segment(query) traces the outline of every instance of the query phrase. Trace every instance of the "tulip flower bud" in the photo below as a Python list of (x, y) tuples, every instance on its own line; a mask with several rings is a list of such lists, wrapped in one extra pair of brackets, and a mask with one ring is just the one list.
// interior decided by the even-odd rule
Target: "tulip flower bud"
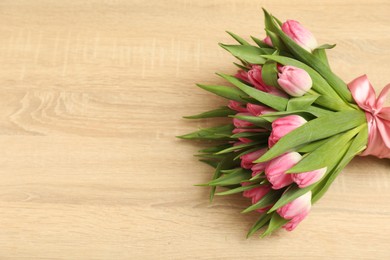
[(258, 163), (254, 164), (252, 168), (251, 167), (252, 173), (252, 177), (253, 177), (263, 172), (264, 172), (265, 169), (268, 163), (266, 162), (262, 162), (264, 163)]
[(302, 26), (299, 22), (292, 20), (287, 20), (287, 21), (283, 23), (281, 28), (283, 32), (287, 34), (289, 37), (303, 48), (310, 52), (314, 50), (314, 49), (319, 46), (313, 34), (308, 30)]
[(264, 43), (272, 47), (273, 47), (272, 41), (270, 37), (268, 36), (266, 36), (263, 40)]
[(280, 68), (280, 73), (278, 73), (278, 77), (279, 77), (277, 81), (280, 86), (285, 92), (294, 97), (298, 97), (303, 95), (312, 88), (312, 80), (309, 74), (305, 70), (291, 66), (284, 66)]
[(245, 169), (249, 169), (253, 167), (254, 165), (253, 161), (257, 160), (259, 158), (268, 150), (267, 148), (263, 148), (263, 149), (258, 150), (244, 155), (240, 157), (241, 161), (241, 167)]
[(238, 71), (235, 75), (235, 77), (249, 83), (248, 74), (248, 72), (244, 70), (240, 69), (242, 70), (238, 70)]
[(245, 108), (245, 105), (244, 105), (239, 102), (233, 100), (229, 100), (228, 108), (229, 106), (229, 108), (238, 112), (240, 112), (245, 113), (249, 111)]
[(298, 188), (303, 188), (308, 186), (318, 181), (323, 177), (327, 170), (327, 167), (325, 167), (320, 169), (312, 171), (293, 174), (292, 173), (292, 178), (295, 183), (300, 187)]
[(268, 180), (272, 185), (272, 189), (280, 189), (289, 185), (293, 183), (292, 174), (286, 174), (286, 171), (293, 167), (297, 163), (301, 160), (302, 156), (296, 152), (289, 152), (291, 153), (286, 153), (282, 155), (271, 160), (267, 165), (265, 169), (265, 174)]
[(269, 107), (260, 105), (250, 104), (252, 103), (247, 103), (247, 104), (246, 108), (248, 112), (254, 116), (257, 116), (265, 114), (270, 113), (276, 112), (277, 111)]
[(286, 229), (286, 230), (291, 231), (296, 228), (296, 227), (308, 214), (311, 208), (311, 197), (312, 195), (311, 190), (303, 195), (281, 207), (277, 211), (278, 214), (285, 219), (290, 220), (287, 224), (282, 227)]
[(292, 115), (284, 117), (274, 120), (272, 124), (272, 131), (270, 136), (268, 142), (270, 148), (281, 138), (285, 135), (299, 127), (307, 122), (305, 119), (300, 116), (296, 115)]
[(249, 70), (247, 74), (248, 76), (249, 82), (257, 89), (264, 92), (274, 95), (282, 97), (286, 97), (286, 94), (282, 91), (272, 86), (269, 86), (263, 81), (262, 76), (262, 67), (258, 65), (253, 65), (251, 70)]
[[(252, 204), (254, 204), (256, 203), (266, 195), (271, 189), (272, 188), (268, 185), (263, 185), (265, 186), (262, 186), (250, 189), (243, 192), (243, 196), (252, 200)], [(269, 207), (266, 207), (262, 208), (255, 210), (260, 213), (263, 213), (269, 209), (271, 208)], [(242, 186), (245, 186), (249, 184), (246, 184)]]
[[(236, 128), (242, 128), (249, 127), (253, 126), (253, 124), (244, 120), (239, 119), (237, 118), (233, 118), (233, 123)], [(235, 115), (240, 116), (252, 116), (251, 114), (247, 113), (238, 113)]]

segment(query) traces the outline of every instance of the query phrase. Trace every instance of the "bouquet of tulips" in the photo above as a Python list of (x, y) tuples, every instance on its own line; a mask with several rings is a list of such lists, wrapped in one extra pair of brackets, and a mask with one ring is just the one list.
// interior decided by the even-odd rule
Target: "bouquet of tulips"
[[(261, 229), (263, 237), (282, 227), (289, 231), (293, 230), (308, 214), (312, 204), (319, 200), (347, 164), (357, 155), (372, 155), (382, 158), (390, 158), (390, 107), (382, 107), (390, 86), (386, 86), (377, 99), (373, 88), (365, 76), (359, 77), (347, 85), (330, 68), (325, 51), (336, 46), (327, 44), (318, 45), (314, 36), (297, 21), (289, 20), (283, 23), (264, 10), (266, 36), (264, 40), (252, 37), (254, 45), (235, 34), (228, 32), (239, 43), (233, 45), (219, 44), (238, 59), (240, 63), (235, 63), (239, 70), (235, 75), (217, 74), (231, 84), (227, 86), (197, 84), (199, 87), (227, 99), (227, 106), (186, 118), (194, 119), (220, 117), (229, 117), (229, 124), (204, 129), (181, 136), (179, 138), (211, 141), (216, 144), (199, 151), (200, 160), (215, 168), (214, 174), (209, 182), (203, 185), (211, 187), (211, 199), (216, 195), (228, 195), (239, 193), (251, 200), (251, 205), (242, 212), (246, 213), (256, 211), (260, 218), (249, 231), (248, 237)], [(216, 191), (219, 186), (224, 189)]]

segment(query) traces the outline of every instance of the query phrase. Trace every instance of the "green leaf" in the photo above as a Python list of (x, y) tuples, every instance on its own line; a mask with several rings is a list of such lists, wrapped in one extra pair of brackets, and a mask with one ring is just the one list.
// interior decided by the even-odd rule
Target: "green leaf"
[(176, 136), (179, 138), (183, 139), (187, 139), (214, 140), (228, 140), (232, 139), (230, 138), (232, 131), (234, 128), (233, 124), (227, 124), (229, 125), (225, 125), (207, 128), (201, 129), (197, 131), (187, 134), (180, 136)]
[(255, 184), (257, 185), (244, 186), (232, 189), (222, 192), (216, 193), (215, 195), (221, 196), (230, 195), (242, 192), (248, 190), (252, 189), (253, 188), (259, 187), (262, 185), (258, 184)]
[[(240, 163), (236, 161), (235, 162), (234, 157), (237, 156), (234, 153), (226, 155), (226, 157), (222, 159), (220, 163), (217, 166), (213, 175), (212, 180), (216, 180), (218, 178), (222, 175), (222, 172), (221, 171), (225, 169), (229, 169), (233, 167), (238, 164)], [(210, 202), (212, 202), (216, 190), (216, 186), (212, 186), (210, 190)]]
[(232, 146), (232, 144), (226, 143), (228, 144), (223, 144), (210, 147), (205, 148), (197, 151), (200, 153), (212, 153), (210, 154), (216, 153), (222, 150)]
[(337, 45), (335, 44), (323, 44), (323, 45), (316, 47), (315, 51), (316, 50), (321, 49), (331, 49), (335, 47)]
[(280, 197), (282, 193), (282, 190), (272, 190), (269, 192), (256, 203), (254, 204), (242, 211), (242, 213), (247, 213), (255, 210), (273, 205)]
[(329, 179), (333, 177), (331, 176), (337, 176), (337, 174), (335, 175), (337, 168), (337, 167), (343, 159), (345, 156), (348, 149), (350, 148), (352, 141), (349, 141), (346, 146), (340, 147), (338, 149), (340, 154), (342, 154), (341, 158), (339, 160), (329, 167), (330, 169), (328, 173), (313, 187), (312, 192), (312, 203), (313, 205), (315, 201), (314, 199), (318, 193), (322, 192), (320, 191), (323, 190), (325, 191), (327, 189), (324, 189), (325, 185), (327, 184)]
[(283, 42), (279, 37), (278, 35), (271, 31), (266, 29), (267, 34), (270, 38), (273, 46), (277, 49), (282, 51), (286, 51), (287, 49), (287, 48)]
[(265, 138), (268, 139), (269, 135), (269, 132), (240, 132), (242, 133), (237, 133), (231, 136), (231, 138), (256, 138), (257, 140)]
[(305, 111), (317, 117), (319, 117), (332, 114), (332, 111), (314, 106), (311, 106), (307, 107)]
[(224, 186), (236, 184), (240, 184), (243, 181), (249, 179), (251, 175), (251, 171), (240, 168), (235, 171), (235, 172), (227, 174), (225, 174), (220, 177), (213, 180), (208, 183), (209, 186)]
[(242, 149), (238, 155), (234, 158), (236, 160), (242, 156), (251, 152), (257, 151), (258, 150), (264, 147), (262, 146), (258, 146), (260, 147), (256, 147), (249, 149)]
[(337, 100), (342, 100), (340, 96), (337, 93), (321, 75), (316, 71), (309, 66), (295, 59), (276, 55), (263, 55), (264, 58), (275, 61), (283, 65), (287, 65), (297, 67), (302, 69), (306, 71), (310, 76), (313, 82), (313, 90), (314, 90), (321, 94), (325, 96), (329, 96)]
[(308, 153), (312, 152), (320, 147), (327, 142), (332, 137), (324, 139), (318, 141), (312, 142), (299, 148), (297, 151), (297, 152), (302, 153)]
[(276, 32), (277, 30), (276, 26), (277, 27), (273, 21), (273, 18), (271, 14), (269, 14), (267, 10), (263, 8), (262, 7), (264, 14), (264, 20), (265, 28), (266, 30), (272, 32)]
[(325, 49), (318, 48), (314, 50), (313, 51), (313, 55), (323, 62), (323, 64), (325, 64), (329, 69), (330, 67), (329, 62), (327, 57)]
[[(238, 150), (255, 146), (259, 146), (257, 145), (264, 143), (264, 141), (258, 141), (254, 142), (246, 143), (234, 146), (228, 148), (223, 150), (216, 153), (217, 155), (227, 153)], [(267, 141), (267, 139), (264, 140)]]
[(284, 111), (287, 105), (288, 99), (277, 96), (263, 92), (245, 84), (236, 78), (235, 77), (224, 74), (217, 74), (228, 81), (237, 87), (248, 95), (255, 99), (261, 103), (275, 109), (279, 111)]
[(280, 88), (280, 87), (277, 81), (278, 80), (278, 76), (277, 63), (273, 61), (269, 60), (263, 65), (262, 70), (262, 78), (265, 84), (271, 86), (278, 88)]
[(323, 168), (324, 167), (328, 167), (339, 161), (344, 154), (340, 152), (340, 148), (346, 146), (351, 139), (356, 135), (357, 135), (362, 128), (358, 127), (347, 132), (336, 135), (328, 139), (328, 141), (320, 147), (314, 151), (310, 153), (294, 166), (285, 173), (298, 173), (311, 171)]
[(253, 46), (243, 45), (230, 45), (222, 44), (220, 43), (219, 45), (228, 51), (234, 56), (249, 63), (254, 64), (264, 64), (266, 60), (260, 55), (263, 55), (268, 54), (272, 54), (274, 51), (274, 49), (268, 48), (261, 48)]
[(256, 181), (261, 179), (265, 179), (264, 172), (262, 172), (257, 174), (248, 180), (251, 181), (249, 182)]
[(352, 104), (348, 104), (343, 101), (339, 99), (336, 99), (330, 96), (326, 96), (322, 95), (318, 97), (318, 98), (315, 102), (315, 104), (326, 108), (335, 111), (355, 110), (357, 109), (355, 108), (354, 108)]
[(265, 154), (260, 159), (254, 162), (264, 162), (274, 158), (286, 152), (296, 149), (300, 146), (308, 143), (326, 138), (343, 132), (351, 129), (365, 123), (366, 119), (365, 114), (361, 111), (354, 111), (336, 112), (330, 115), (323, 116), (312, 120), (308, 122), (284, 136)]
[(243, 71), (248, 71), (250, 70), (246, 67), (240, 64), (233, 62), (234, 66), (235, 65), (240, 69), (245, 70)]
[[(282, 111), (280, 112), (268, 113), (260, 116), (258, 117), (269, 122), (272, 122), (277, 119), (283, 117), (290, 115), (298, 115), (303, 117), (307, 119), (311, 119), (316, 118), (311, 113), (304, 110), (297, 110), (293, 111)], [(233, 117), (237, 117), (235, 116), (230, 116)]]
[(239, 43), (242, 45), (252, 46), (248, 43), (248, 42), (239, 36), (231, 32), (227, 31), (226, 32)]
[(367, 124), (365, 124), (363, 128), (356, 137), (355, 137), (346, 153), (341, 161), (338, 165), (334, 170), (334, 171), (329, 174), (329, 178), (327, 179), (325, 184), (322, 186), (321, 190), (315, 193), (312, 200), (313, 202), (314, 203), (323, 196), (335, 179), (338, 175), (351, 160), (365, 149), (368, 141), (368, 131)]
[(271, 23), (273, 23), (275, 28), (274, 32), (278, 34), (281, 38), (290, 51), (297, 57), (316, 70), (319, 74), (323, 76), (327, 81), (342, 98), (346, 101), (352, 103), (353, 101), (351, 93), (348, 89), (346, 84), (336, 75), (318, 58), (311, 53), (304, 49), (298, 44), (295, 42), (278, 27), (273, 19), (271, 19)]
[(268, 223), (272, 216), (272, 214), (263, 214), (256, 223), (252, 226), (247, 235), (247, 239), (248, 238), (254, 234), (256, 232), (263, 227)]
[(225, 155), (208, 154), (196, 154), (193, 156), (198, 157), (203, 159), (214, 160), (219, 160), (223, 159), (223, 158)]
[(211, 160), (203, 159), (198, 160), (214, 168), (214, 170), (217, 166), (219, 162)]
[(308, 94), (301, 97), (293, 98), (292, 98), (288, 101), (287, 110), (288, 111), (301, 110), (305, 110), (310, 106), (317, 100), (319, 96), (317, 95)]
[(252, 40), (261, 48), (272, 48), (266, 44), (261, 40), (255, 37), (251, 36)]
[(225, 86), (211, 85), (207, 85), (197, 84), (198, 87), (222, 97), (230, 100), (234, 100), (243, 103), (247, 103), (243, 97), (248, 98), (249, 98), (247, 94), (246, 94), (242, 91), (236, 88), (229, 87)]
[(310, 191), (316, 184), (313, 184), (307, 187), (303, 188), (299, 188), (296, 184), (292, 184), (283, 194), (280, 198), (273, 206), (268, 212), (269, 213), (273, 212), (274, 211), (292, 201)]
[(270, 130), (272, 129), (271, 126), (270, 122), (264, 118), (256, 116), (249, 116), (237, 115), (235, 116), (231, 116), (231, 117), (246, 121), (251, 123), (257, 126)]
[(186, 116), (183, 118), (190, 119), (201, 119), (206, 118), (223, 117), (227, 117), (227, 116), (236, 114), (237, 112), (227, 107), (222, 107), (217, 109), (201, 113), (196, 115), (190, 116)]
[(276, 230), (281, 228), (281, 227), (289, 222), (290, 221), (283, 218), (278, 214), (275, 212), (272, 216), (269, 224), (267, 230), (260, 236), (263, 238), (269, 235)]

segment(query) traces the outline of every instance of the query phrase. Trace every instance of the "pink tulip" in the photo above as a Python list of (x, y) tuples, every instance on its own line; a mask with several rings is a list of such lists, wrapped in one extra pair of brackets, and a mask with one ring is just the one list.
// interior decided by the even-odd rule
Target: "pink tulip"
[[(240, 128), (250, 127), (254, 125), (253, 124), (244, 120), (243, 120), (237, 118), (233, 118), (233, 123), (235, 127)], [(238, 113), (235, 115), (240, 116), (252, 116), (251, 114), (247, 113)]]
[(235, 75), (235, 77), (249, 83), (250, 82), (248, 76), (248, 72), (244, 70), (241, 69), (240, 71), (239, 69)]
[(290, 169), (300, 161), (302, 157), (299, 153), (295, 152), (289, 152), (291, 153), (286, 153), (282, 155), (271, 160), (267, 165), (265, 169), (265, 174), (268, 180), (272, 185), (272, 189), (280, 189), (289, 185), (294, 182), (293, 181), (291, 174), (286, 174), (286, 171)]
[(263, 40), (264, 43), (272, 47), (273, 47), (272, 41), (270, 37), (268, 36), (266, 36)]
[(296, 228), (296, 227), (308, 214), (311, 208), (311, 197), (312, 195), (311, 190), (303, 195), (281, 207), (277, 211), (278, 214), (285, 219), (290, 220), (287, 224), (282, 227), (286, 229), (286, 230), (291, 231)]
[(249, 103), (248, 103), (246, 107), (247, 111), (254, 116), (257, 116), (265, 114), (270, 113), (276, 112), (277, 111), (269, 107), (261, 105), (257, 105)]
[[(262, 186), (250, 189), (243, 192), (243, 196), (247, 198), (251, 198), (252, 202), (252, 204), (254, 204), (261, 200), (271, 189), (270, 187), (271, 186), (266, 185)], [(260, 213), (263, 213), (269, 209), (270, 209), (269, 205), (268, 207), (257, 209), (256, 211)], [(250, 185), (250, 183), (243, 183), (243, 186)]]
[(233, 141), (233, 146), (238, 146), (244, 144), (243, 142), (239, 141)]
[(282, 227), (288, 231), (291, 231), (295, 229), (298, 225), (308, 214), (308, 211), (307, 213), (303, 213), (292, 219), (289, 222), (282, 226)]
[(267, 165), (267, 163), (265, 162), (261, 163), (257, 163), (255, 164), (251, 167), (252, 173), (252, 177), (253, 177), (263, 172), (264, 172), (265, 169)]
[[(267, 132), (267, 130), (266, 129), (256, 128), (234, 128), (232, 132), (234, 134), (247, 132), (256, 133)], [(241, 137), (239, 138), (238, 138), (241, 142), (246, 143), (252, 142), (252, 140), (248, 138)]]
[(312, 80), (309, 74), (305, 70), (291, 66), (284, 66), (280, 69), (280, 73), (278, 73), (278, 77), (279, 77), (277, 81), (281, 88), (287, 93), (292, 96), (297, 97), (301, 96), (311, 89), (312, 85)]
[(272, 131), (270, 136), (268, 142), (270, 148), (278, 142), (280, 138), (281, 138), (292, 131), (301, 126), (307, 122), (305, 119), (300, 116), (296, 115), (290, 115), (285, 117), (284, 117), (274, 120), (272, 124)]
[(302, 26), (299, 22), (292, 20), (287, 20), (287, 21), (283, 23), (281, 28), (289, 37), (303, 48), (310, 52), (316, 48), (317, 48), (318, 44), (313, 34), (308, 30)]
[(307, 172), (297, 173), (292, 174), (292, 178), (295, 183), (300, 187), (298, 188), (303, 188), (308, 186), (318, 181), (323, 177), (327, 170), (327, 167), (322, 168), (317, 170)]
[(253, 161), (254, 161), (261, 157), (267, 150), (267, 148), (263, 148), (263, 149), (258, 150), (244, 155), (240, 157), (241, 161), (241, 167), (245, 169), (251, 169), (254, 165)]
[(257, 65), (253, 65), (251, 70), (248, 71), (248, 78), (250, 83), (257, 89), (264, 92), (272, 94), (277, 96), (286, 97), (286, 94), (278, 89), (274, 87), (266, 85), (262, 78), (262, 70), (261, 66)]
[(229, 106), (229, 108), (238, 112), (240, 112), (244, 113), (248, 112), (247, 108), (242, 104), (239, 102), (233, 100), (229, 100), (228, 108)]
[(267, 92), (267, 87), (262, 78), (262, 67), (259, 65), (253, 65), (251, 69), (251, 70), (248, 71), (248, 77), (249, 81), (255, 88), (265, 92)]

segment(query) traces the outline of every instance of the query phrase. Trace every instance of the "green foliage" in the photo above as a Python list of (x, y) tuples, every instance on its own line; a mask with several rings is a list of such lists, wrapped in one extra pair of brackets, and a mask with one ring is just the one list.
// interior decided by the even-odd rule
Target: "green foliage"
[(366, 119), (365, 114), (361, 111), (345, 111), (343, 112), (336, 112), (331, 115), (319, 117), (308, 122), (284, 136), (265, 154), (258, 160), (255, 162), (264, 162), (274, 158), (286, 152), (299, 148), (299, 146), (307, 144), (311, 142), (319, 140), (338, 134), (356, 127), (365, 123)]
[(227, 124), (229, 125), (225, 125), (207, 128), (201, 129), (197, 131), (187, 134), (181, 136), (177, 136), (178, 138), (191, 140), (195, 139), (200, 140), (230, 140), (231, 133), (234, 128), (233, 124)]
[[(244, 155), (267, 147), (273, 120), (289, 115), (299, 115), (305, 118), (308, 122), (282, 137), (279, 141), (254, 163), (266, 162), (287, 152), (295, 151), (303, 155), (302, 159), (285, 173), (300, 173), (327, 167), (326, 174), (317, 182), (305, 188), (299, 188), (295, 183), (278, 190), (271, 190), (257, 202), (243, 210), (242, 214), (265, 208), (270, 210), (260, 215), (258, 221), (249, 229), (248, 238), (261, 229), (265, 229), (261, 236), (264, 237), (279, 229), (289, 221), (281, 217), (276, 210), (308, 192), (312, 191), (312, 204), (323, 196), (335, 179), (352, 158), (364, 150), (367, 144), (368, 136), (367, 124), (365, 114), (354, 102), (346, 84), (330, 69), (326, 51), (336, 45), (323, 44), (310, 53), (291, 39), (281, 30), (281, 22), (264, 9), (265, 31), (270, 38), (273, 46), (269, 46), (258, 38), (251, 36), (254, 44), (231, 32), (226, 32), (239, 44), (219, 44), (243, 64), (233, 63), (240, 69), (248, 71), (254, 63), (262, 66), (262, 79), (266, 85), (280, 89), (278, 82), (278, 65), (287, 65), (301, 68), (309, 74), (313, 82), (312, 89), (302, 97), (280, 97), (259, 90), (247, 82), (230, 75), (218, 74), (232, 86), (197, 84), (203, 89), (228, 100), (233, 100), (245, 105), (249, 103), (267, 106), (277, 111), (257, 116), (240, 114), (226, 106), (184, 118), (191, 119), (199, 119), (223, 117), (240, 119), (252, 124), (244, 132), (232, 133), (235, 125), (229, 124), (201, 129), (178, 137), (182, 139), (215, 142), (214, 146), (199, 150), (198, 159), (214, 168), (214, 174), (209, 182), (199, 185), (210, 187), (210, 202), (216, 195), (223, 196), (241, 193), (248, 190), (270, 184), (263, 171), (252, 178), (252, 171), (240, 167), (240, 158)], [(240, 144), (241, 137), (251, 140)], [(223, 187), (224, 191), (216, 193), (217, 187)]]
[(226, 106), (224, 107), (223, 107), (205, 112), (196, 115), (190, 116), (186, 116), (183, 118), (190, 119), (201, 119), (208, 118), (221, 117), (225, 117), (236, 114), (236, 111), (232, 110)]

